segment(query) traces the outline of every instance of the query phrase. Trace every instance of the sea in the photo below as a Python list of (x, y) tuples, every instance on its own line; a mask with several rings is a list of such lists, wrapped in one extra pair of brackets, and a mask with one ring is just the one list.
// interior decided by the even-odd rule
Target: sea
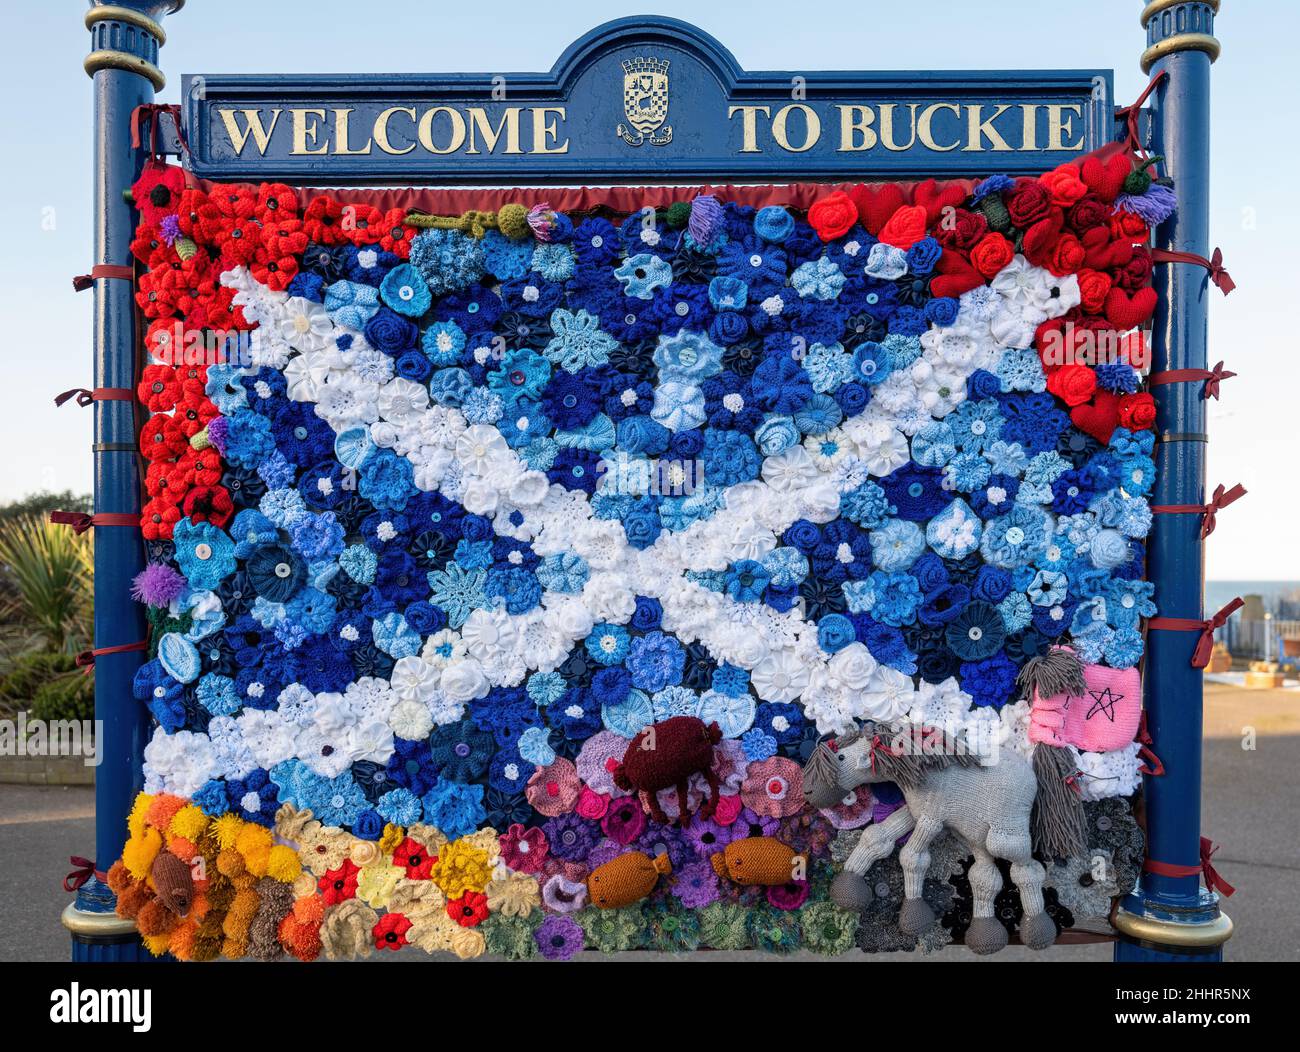
[(1292, 580), (1207, 580), (1204, 589), (1206, 610), (1211, 613), (1220, 609), (1235, 597), (1259, 596), (1265, 609), (1286, 620), (1300, 618), (1300, 581)]

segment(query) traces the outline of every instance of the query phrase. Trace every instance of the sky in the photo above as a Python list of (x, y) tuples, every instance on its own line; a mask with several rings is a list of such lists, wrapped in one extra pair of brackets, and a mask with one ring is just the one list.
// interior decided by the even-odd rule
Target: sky
[[(1294, 102), (1283, 76), (1300, 63), (1300, 5), (1270, 0), (1230, 0), (1217, 21), (1224, 52), (1213, 73), (1211, 244), (1220, 246), (1239, 288), (1211, 303), (1210, 362), (1224, 359), (1238, 374), (1210, 410), (1209, 484), (1242, 482), (1250, 495), (1222, 514), (1206, 555), (1209, 579), (1300, 580), (1300, 441), (1300, 363), (1290, 309), (1300, 298), (1300, 211), (1288, 196), (1300, 155)], [(0, 296), (5, 370), (0, 395), (0, 503), (40, 490), (90, 491), (91, 410), (52, 404), (54, 393), (90, 382), (92, 294), (71, 292), (70, 277), (89, 269), (91, 248), (91, 84), (80, 67), (89, 47), (78, 0), (0, 1), (0, 6), (22, 29), (22, 46), (11, 47), (0, 70), (1, 106), (0, 227), (15, 251), (0, 253)], [(159, 58), (169, 83), (158, 101), (177, 102), (181, 73), (543, 71), (582, 33), (611, 18), (647, 13), (640, 4), (573, 2), (549, 5), (503, 0), (483, 4), (433, 4), (425, 0), (220, 0), (192, 0), (165, 23), (169, 39)], [(896, 2), (823, 0), (810, 9), (764, 0), (740, 4), (660, 4), (653, 13), (683, 18), (717, 37), (746, 69), (845, 69), (1114, 68), (1118, 101), (1135, 98), (1147, 81), (1137, 65), (1145, 37), (1137, 21), (1143, 0), (1094, 0), (1086, 5), (1038, 0), (999, 0), (992, 11), (958, 0)]]

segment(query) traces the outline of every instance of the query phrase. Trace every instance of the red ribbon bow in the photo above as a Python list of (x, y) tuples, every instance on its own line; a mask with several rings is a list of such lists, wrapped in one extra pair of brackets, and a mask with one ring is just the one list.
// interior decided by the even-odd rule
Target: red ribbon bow
[(1162, 761), (1154, 752), (1152, 747), (1154, 743), (1147, 726), (1147, 715), (1144, 710), (1140, 715), (1139, 727), (1133, 740), (1141, 745), (1137, 755), (1143, 760), (1138, 769), (1140, 774), (1152, 777), (1159, 777), (1165, 775), (1165, 768)]
[(80, 512), (52, 511), (49, 515), (49, 521), (54, 524), (69, 525), (77, 535), (83, 534), (92, 527), (109, 526), (138, 527), (140, 522), (139, 513), (98, 513), (93, 515)]
[(1219, 848), (1208, 838), (1201, 836), (1200, 841), (1200, 860), (1198, 865), (1181, 865), (1160, 862), (1148, 859), (1144, 864), (1144, 870), (1157, 875), (1169, 877), (1185, 877), (1199, 874), (1203, 877), (1207, 888), (1212, 891), (1221, 893), (1227, 898), (1235, 893), (1235, 888), (1220, 875), (1212, 864), (1212, 858)]
[(1166, 71), (1162, 69), (1153, 76), (1146, 87), (1134, 102), (1127, 106), (1116, 108), (1115, 119), (1126, 121), (1127, 131), (1127, 145), (1136, 154), (1145, 157), (1146, 152), (1141, 140), (1139, 123), (1142, 107), (1154, 89), (1166, 75)]
[(1244, 601), (1240, 597), (1236, 597), (1208, 620), (1166, 617), (1153, 617), (1148, 622), (1148, 628), (1156, 630), (1193, 631), (1200, 633), (1191, 660), (1191, 667), (1202, 669), (1208, 665), (1212, 651), (1215, 631), (1224, 625), (1231, 614), (1244, 605)]
[(106, 387), (93, 389), (79, 388), (70, 389), (56, 396), (54, 400), (56, 407), (60, 407), (74, 398), (79, 406), (84, 407), (91, 405), (95, 401), (107, 400), (126, 401), (133, 401), (136, 393), (130, 388), (116, 388)]
[(1241, 484), (1237, 484), (1228, 491), (1221, 483), (1215, 490), (1209, 503), (1202, 505), (1193, 504), (1185, 505), (1153, 505), (1150, 510), (1157, 514), (1200, 514), (1204, 515), (1199, 538), (1203, 540), (1213, 533), (1217, 520), (1217, 512), (1227, 507), (1245, 495), (1247, 491)]
[(74, 291), (84, 291), (92, 287), (95, 280), (102, 279), (120, 279), (134, 282), (134, 268), (130, 265), (99, 264), (92, 267), (90, 273), (74, 276), (72, 280)]
[(1223, 266), (1223, 257), (1221, 249), (1216, 247), (1209, 259), (1196, 253), (1161, 249), (1151, 249), (1151, 257), (1154, 263), (1167, 262), (1185, 263), (1200, 266), (1208, 271), (1210, 280), (1225, 296), (1235, 289), (1235, 282)]
[(132, 147), (138, 149), (142, 147), (141, 126), (147, 119), (150, 133), (149, 153), (153, 158), (162, 156), (158, 148), (158, 116), (165, 113), (171, 117), (179, 140), (183, 149), (188, 150), (181, 122), (181, 107), (175, 104), (158, 104), (151, 103), (138, 105), (132, 112), (130, 121), (131, 141)]
[(56, 407), (60, 407), (70, 400), (75, 398), (79, 406), (84, 407), (90, 405), (93, 401), (93, 397), (92, 393), (89, 389), (81, 388), (75, 388), (66, 391), (56, 396), (54, 400)]
[(1220, 381), (1237, 376), (1235, 372), (1224, 370), (1224, 362), (1220, 361), (1211, 369), (1183, 369), (1169, 370), (1153, 373), (1148, 378), (1148, 386), (1152, 387), (1181, 382), (1206, 381), (1201, 396), (1205, 401), (1211, 398), (1220, 399)]
[(63, 880), (63, 887), (66, 892), (72, 893), (78, 890), (93, 877), (97, 875), (92, 861), (80, 856), (71, 856), (69, 861), (75, 868)]

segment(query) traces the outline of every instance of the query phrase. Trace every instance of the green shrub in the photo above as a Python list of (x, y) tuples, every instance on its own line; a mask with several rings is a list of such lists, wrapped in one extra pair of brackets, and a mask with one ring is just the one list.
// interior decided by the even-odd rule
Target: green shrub
[(9, 672), (0, 679), (0, 706), (10, 712), (27, 711), (32, 718), (47, 720), (66, 719), (93, 719), (94, 711), (93, 677), (86, 676), (76, 666), (72, 656), (58, 653), (39, 652), (16, 658)]

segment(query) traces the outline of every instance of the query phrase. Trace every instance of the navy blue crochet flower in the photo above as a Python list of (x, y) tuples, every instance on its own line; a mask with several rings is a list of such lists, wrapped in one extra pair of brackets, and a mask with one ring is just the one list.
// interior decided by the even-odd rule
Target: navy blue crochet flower
[(880, 484), (891, 504), (896, 506), (898, 517), (917, 522), (925, 522), (937, 515), (951, 502), (951, 496), (942, 487), (943, 472), (940, 468), (925, 467), (910, 461), (880, 480)]

